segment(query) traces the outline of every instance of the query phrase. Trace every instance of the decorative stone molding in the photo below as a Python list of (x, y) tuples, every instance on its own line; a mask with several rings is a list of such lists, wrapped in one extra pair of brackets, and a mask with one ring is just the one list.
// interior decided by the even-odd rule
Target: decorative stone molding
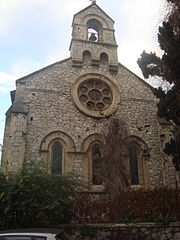
[(133, 135), (128, 137), (128, 143), (136, 148), (138, 157), (138, 166), (139, 180), (139, 184), (141, 185), (134, 185), (133, 188), (138, 188), (142, 186), (143, 187), (148, 188), (149, 186), (149, 158), (150, 156), (148, 147), (146, 143), (140, 138), (136, 136)]
[(91, 135), (90, 135), (86, 138), (84, 140), (81, 146), (81, 151), (83, 152), (87, 152), (90, 146), (93, 142), (98, 141), (102, 143), (106, 142), (105, 141), (105, 139), (103, 135), (96, 133)]
[(71, 93), (75, 104), (81, 112), (82, 112), (92, 117), (101, 118), (111, 115), (112, 113), (116, 111), (120, 102), (120, 95), (118, 90), (116, 86), (110, 79), (105, 76), (98, 74), (90, 73), (84, 75), (77, 79), (71, 90)]
[(44, 163), (46, 163), (47, 170), (50, 174), (51, 173), (52, 155), (52, 147), (55, 142), (59, 142), (62, 146), (62, 173), (72, 172), (73, 159), (73, 155), (70, 153), (74, 152), (75, 145), (74, 144), (73, 140), (66, 134), (60, 131), (55, 131), (46, 135), (42, 141), (40, 146), (40, 150), (41, 158)]
[(75, 147), (74, 143), (71, 137), (67, 135), (67, 134), (60, 131), (54, 131), (56, 132), (52, 132), (45, 136), (41, 143), (40, 148), (40, 152), (47, 151), (48, 151), (49, 147), (49, 146), (51, 143), (53, 141), (57, 139), (61, 139), (60, 140), (62, 144), (66, 149), (68, 152), (72, 152), (74, 151), (74, 147)]
[(86, 161), (84, 161), (84, 165), (83, 163), (85, 169), (84, 173), (85, 173), (87, 181), (88, 181), (90, 187), (90, 191), (93, 192), (102, 192), (104, 191), (104, 187), (102, 184), (98, 185), (97, 184), (93, 184), (92, 180), (93, 178), (93, 165), (92, 152), (92, 148), (94, 144), (97, 144), (101, 146), (105, 143), (105, 139), (103, 135), (97, 133), (89, 136), (84, 140), (81, 146), (81, 151), (86, 153)]

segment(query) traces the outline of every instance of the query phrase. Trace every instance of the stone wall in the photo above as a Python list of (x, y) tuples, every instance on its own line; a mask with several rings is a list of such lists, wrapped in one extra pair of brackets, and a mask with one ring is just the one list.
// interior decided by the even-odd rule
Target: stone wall
[[(100, 56), (103, 52), (107, 54), (109, 63), (108, 68), (111, 69), (117, 69), (118, 65), (117, 46), (115, 38), (114, 22), (100, 7), (95, 4), (93, 4), (88, 7), (82, 11), (74, 15), (72, 26), (73, 29), (72, 34), (72, 38), (70, 46), (71, 56), (73, 61), (73, 65), (81, 65), (83, 58), (83, 53), (86, 51), (90, 52), (91, 56), (91, 60), (94, 65), (99, 65)], [(91, 21), (95, 21), (95, 25), (93, 24), (98, 32), (98, 36), (99, 38), (97, 42), (89, 41), (88, 38), (88, 23), (89, 19)]]
[(5, 132), (3, 145), (2, 160), (2, 169), (5, 171), (17, 171), (22, 165), (24, 161), (25, 152), (26, 136), (27, 119), (27, 115), (23, 113), (15, 113), (13, 112), (7, 117), (6, 122)]
[(69, 236), (69, 239), (90, 240), (180, 240), (180, 223), (162, 224), (146, 223), (148, 224), (110, 224), (82, 225), (69, 225), (60, 226), (60, 228), (63, 228), (65, 233)]
[[(67, 165), (72, 167), (68, 167), (69, 170), (74, 170), (88, 178), (87, 174), (88, 160), (89, 157), (87, 152), (82, 152), (82, 146), (85, 140), (90, 136), (94, 134), (102, 134), (106, 132), (107, 126), (110, 120), (115, 117), (120, 118), (125, 122), (130, 136), (135, 136), (143, 140), (147, 145), (149, 150), (148, 171), (150, 186), (159, 186), (163, 184), (163, 178), (162, 163), (163, 159), (156, 112), (157, 110), (157, 100), (153, 94), (150, 86), (131, 72), (121, 65), (116, 73), (108, 71), (106, 64), (101, 63), (99, 67), (93, 66), (87, 60), (82, 67), (72, 67), (72, 62), (71, 58), (54, 64), (21, 79), (17, 81), (16, 97), (11, 110), (15, 114), (22, 114), (22, 107), (27, 110), (26, 121), (21, 118), (19, 122), (13, 121), (5, 131), (5, 143), (7, 143), (11, 138), (10, 132), (14, 132), (18, 127), (18, 136), (26, 142), (19, 153), (18, 147), (13, 150), (15, 155), (24, 156), (24, 161), (30, 161), (43, 162), (46, 170), (48, 170), (50, 153), (47, 151), (42, 153), (40, 148), (45, 137), (50, 134), (58, 131), (68, 136), (73, 141), (73, 150), (65, 152), (71, 157), (64, 160), (71, 161)], [(72, 86), (78, 78), (85, 74), (93, 74), (93, 73), (105, 76), (116, 85), (119, 92), (120, 99), (117, 110), (109, 116), (102, 118), (95, 118), (88, 116), (80, 111), (73, 100), (71, 93)], [(17, 156), (15, 159), (12, 154), (8, 154), (12, 149), (4, 144), (2, 163), (9, 155), (9, 165), (5, 165), (9, 171), (13, 170), (12, 165), (12, 161), (19, 161)], [(18, 124), (22, 125), (26, 124), (26, 129), (20, 129)], [(15, 145), (17, 137), (13, 140)], [(20, 163), (16, 164), (20, 167)]]
[(172, 188), (175, 188), (177, 184), (178, 189), (179, 187), (180, 189), (179, 183), (180, 185), (179, 172), (176, 171), (175, 168), (172, 163), (172, 158), (163, 152), (163, 150), (165, 147), (166, 143), (170, 141), (171, 138), (173, 138), (172, 133), (173, 127), (172, 123), (165, 121), (167, 120), (159, 119), (158, 122), (159, 122), (158, 127), (159, 125), (159, 133), (161, 145), (161, 149), (163, 157), (163, 163), (162, 161), (163, 171), (163, 177), (164, 185), (166, 185)]

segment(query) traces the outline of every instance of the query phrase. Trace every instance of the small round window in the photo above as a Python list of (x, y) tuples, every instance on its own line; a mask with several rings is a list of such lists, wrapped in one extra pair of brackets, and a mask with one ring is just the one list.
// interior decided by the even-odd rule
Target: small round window
[(82, 105), (86, 107), (90, 110), (98, 111), (102, 111), (108, 108), (112, 103), (112, 98), (113, 100), (112, 93), (112, 92), (108, 84), (101, 80), (97, 79), (89, 79), (84, 81), (79, 85), (78, 90), (78, 96), (80, 101)]

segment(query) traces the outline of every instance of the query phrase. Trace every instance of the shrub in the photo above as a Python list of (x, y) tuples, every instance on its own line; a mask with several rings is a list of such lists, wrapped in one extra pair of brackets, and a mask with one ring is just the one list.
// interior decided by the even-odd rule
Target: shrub
[(126, 223), (149, 222), (161, 222), (180, 221), (180, 196), (178, 191), (170, 189), (163, 188), (161, 189), (147, 190), (139, 189), (141, 190), (120, 191), (116, 193), (116, 197), (112, 198), (109, 194), (97, 196), (87, 195), (85, 194), (80, 196), (76, 201), (77, 201), (74, 205), (74, 215), (77, 222), (82, 223), (102, 223), (113, 222)]
[(69, 222), (71, 219), (71, 207), (72, 203), (77, 196), (79, 191), (81, 191), (83, 185), (81, 180), (76, 177), (72, 175), (57, 175), (53, 176), (46, 174), (38, 169), (34, 167), (29, 168), (24, 167), (23, 170), (17, 173), (5, 175), (1, 173), (0, 176), (0, 226), (1, 228), (38, 226), (38, 227), (63, 223)]

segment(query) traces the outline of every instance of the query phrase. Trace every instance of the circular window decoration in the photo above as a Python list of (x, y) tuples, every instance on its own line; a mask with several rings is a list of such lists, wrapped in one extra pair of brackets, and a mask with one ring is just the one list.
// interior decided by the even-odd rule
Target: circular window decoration
[(95, 111), (102, 111), (108, 108), (112, 103), (112, 101), (113, 97), (112, 92), (108, 84), (101, 80), (93, 79), (89, 79), (84, 81), (79, 85), (78, 90), (78, 94), (81, 104), (88, 108), (89, 109)]
[(77, 79), (71, 90), (72, 95), (74, 102), (80, 111), (81, 111), (90, 116), (95, 117), (103, 117), (107, 116), (111, 114), (116, 110), (118, 106), (120, 101), (120, 97), (119, 92), (115, 84), (108, 78), (102, 75), (93, 73), (95, 74), (86, 74)]

